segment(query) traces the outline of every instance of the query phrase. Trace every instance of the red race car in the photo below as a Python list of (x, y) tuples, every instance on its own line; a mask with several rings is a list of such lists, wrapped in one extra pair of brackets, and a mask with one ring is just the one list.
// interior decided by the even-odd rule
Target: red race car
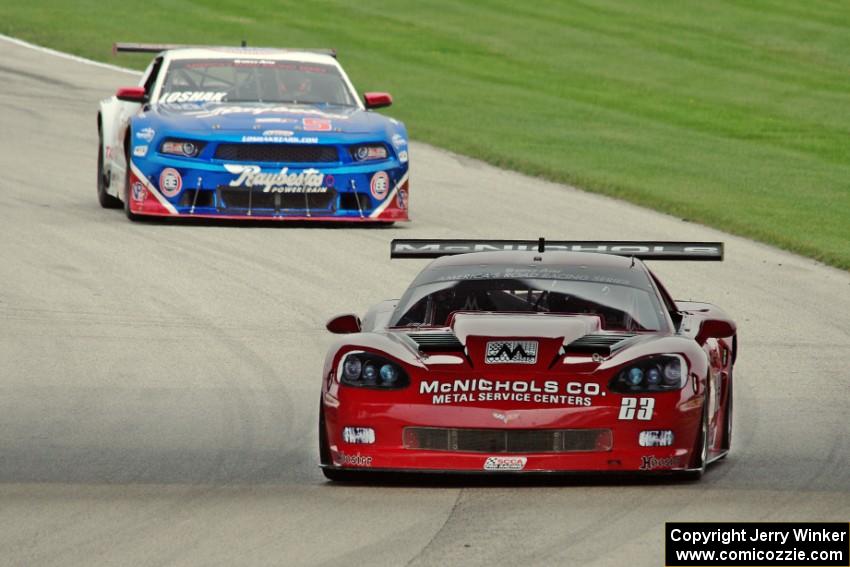
[(360, 479), (368, 472), (431, 472), (452, 473), (663, 472), (698, 479), (708, 464), (728, 454), (732, 429), (732, 379), (737, 350), (736, 325), (720, 308), (704, 303), (674, 300), (642, 260), (723, 260), (723, 243), (540, 241), (393, 240), (391, 258), (437, 258), (420, 273), (399, 300), (384, 301), (369, 310), (362, 321), (355, 315), (340, 315), (326, 324), (329, 331), (345, 335), (331, 347), (324, 363), (319, 428), (321, 469), (332, 480)]

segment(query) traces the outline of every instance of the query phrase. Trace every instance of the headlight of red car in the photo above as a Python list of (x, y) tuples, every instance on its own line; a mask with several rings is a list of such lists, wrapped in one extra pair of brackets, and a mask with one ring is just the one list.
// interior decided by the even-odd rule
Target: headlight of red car
[(658, 356), (632, 362), (621, 369), (610, 382), (609, 387), (612, 391), (624, 393), (664, 391), (681, 389), (687, 381), (688, 371), (687, 364), (681, 355), (659, 355)]
[(365, 352), (357, 352), (346, 355), (341, 365), (340, 376), (340, 382), (345, 385), (361, 387), (395, 389), (407, 387), (409, 383), (409, 377), (403, 368), (398, 364), (384, 357)]

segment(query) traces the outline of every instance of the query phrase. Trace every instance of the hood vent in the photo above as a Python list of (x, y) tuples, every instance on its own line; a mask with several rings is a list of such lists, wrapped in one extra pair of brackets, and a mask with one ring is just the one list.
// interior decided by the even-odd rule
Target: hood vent
[(577, 353), (596, 354), (609, 356), (626, 345), (628, 340), (636, 336), (635, 334), (621, 333), (616, 334), (606, 333), (587, 334), (586, 335), (566, 345), (565, 350), (568, 353)]
[(463, 344), (458, 340), (454, 333), (448, 332), (425, 332), (423, 333), (410, 333), (408, 335), (417, 345), (421, 352), (462, 352), (464, 348)]

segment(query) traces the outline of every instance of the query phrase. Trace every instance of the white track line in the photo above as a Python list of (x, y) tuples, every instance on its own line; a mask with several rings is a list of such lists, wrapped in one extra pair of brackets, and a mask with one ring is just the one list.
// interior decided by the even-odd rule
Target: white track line
[(0, 40), (6, 41), (22, 47), (28, 48), (55, 56), (67, 59), (80, 63), (135, 75), (141, 75), (140, 71), (126, 68), (81, 57), (52, 49), (27, 42), (19, 39), (2, 34), (0, 34)]

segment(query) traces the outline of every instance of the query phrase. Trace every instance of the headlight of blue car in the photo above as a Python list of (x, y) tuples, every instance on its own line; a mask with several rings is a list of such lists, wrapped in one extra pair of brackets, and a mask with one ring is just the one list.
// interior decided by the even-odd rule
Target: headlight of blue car
[(383, 160), (387, 159), (389, 154), (387, 148), (382, 144), (362, 144), (358, 145), (352, 146), (350, 148), (351, 155), (354, 160), (360, 162), (364, 161)]
[(163, 141), (160, 147), (160, 153), (169, 155), (173, 155), (183, 157), (197, 157), (204, 147), (206, 143), (181, 139), (172, 139), (170, 138)]

